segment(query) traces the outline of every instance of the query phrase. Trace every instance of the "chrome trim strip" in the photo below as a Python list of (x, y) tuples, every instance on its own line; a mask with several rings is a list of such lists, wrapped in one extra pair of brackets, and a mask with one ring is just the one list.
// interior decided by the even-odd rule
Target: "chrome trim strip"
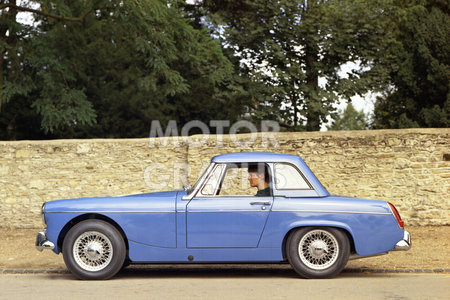
[(199, 199), (197, 198), (202, 198), (203, 201), (205, 197), (206, 198), (222, 198), (226, 199), (233, 198), (240, 198), (259, 199), (271, 199), (274, 197), (272, 196), (264, 196), (246, 195), (223, 195), (205, 196), (200, 196), (198, 195), (194, 198)]
[(218, 213), (235, 212), (270, 212), (270, 210), (254, 209), (256, 210), (222, 210), (204, 211), (187, 211), (187, 213)]
[[(314, 213), (333, 213), (356, 214), (362, 214), (383, 215), (392, 215), (389, 213), (365, 212), (343, 211), (332, 211), (310, 210), (270, 210), (273, 212), (291, 212)], [(185, 212), (184, 210), (182, 211), (62, 211), (46, 212), (47, 214), (52, 213), (168, 213)], [(200, 212), (204, 213), (209, 212), (260, 212), (260, 210), (213, 210), (209, 211), (186, 211), (189, 212)]]
[(46, 212), (47, 214), (52, 213), (175, 213), (175, 211), (56, 211), (52, 212)]
[(272, 212), (296, 212), (315, 213), (336, 213), (355, 214), (363, 214), (382, 215), (391, 215), (391, 213), (387, 213), (371, 212), (365, 212), (347, 211), (334, 211), (316, 210), (272, 210)]
[[(335, 213), (356, 214), (362, 214), (383, 215), (390, 215), (390, 213), (381, 213), (363, 212), (359, 212), (339, 211), (322, 211), (302, 210), (272, 210), (272, 212), (296, 212), (317, 213)], [(204, 213), (225, 212), (261, 212), (261, 210), (255, 210), (220, 210), (200, 211), (186, 211), (189, 213)]]

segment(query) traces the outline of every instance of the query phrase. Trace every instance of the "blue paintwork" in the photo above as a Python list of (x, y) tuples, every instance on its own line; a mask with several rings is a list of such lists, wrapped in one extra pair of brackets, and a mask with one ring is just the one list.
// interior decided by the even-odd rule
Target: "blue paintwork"
[[(176, 234), (175, 197), (180, 191), (152, 193), (140, 195), (135, 195), (120, 197), (87, 198), (79, 199), (72, 199), (47, 202), (45, 206), (47, 225), (47, 234), (50, 241), (56, 241), (61, 230), (69, 221), (84, 214), (95, 213), (105, 216), (113, 220), (120, 225), (129, 240), (138, 242), (147, 245), (159, 247), (176, 247)], [(57, 253), (61, 250), (55, 247), (54, 251)]]
[(45, 211), (50, 213), (55, 212), (80, 211), (85, 212), (120, 211), (175, 211), (175, 204), (173, 200), (179, 191), (169, 191), (167, 192), (150, 193), (139, 195), (133, 195), (118, 197), (109, 197), (89, 198), (71, 199), (47, 202), (45, 209)]
[[(353, 240), (356, 252), (360, 255), (371, 255), (392, 250), (397, 242), (402, 239), (404, 230), (399, 227), (386, 202), (328, 195), (329, 194), (299, 156), (271, 153), (233, 153), (214, 157), (211, 163), (267, 162), (272, 169), (275, 162), (287, 162), (296, 165), (314, 188), (310, 191), (273, 191), (274, 197), (194, 197), (190, 200), (182, 200), (187, 192), (181, 191), (151, 193), (118, 197), (111, 197), (72, 199), (46, 202), (47, 238), (56, 245), (62, 229), (72, 220), (87, 214), (101, 215), (114, 221), (123, 231), (129, 246), (129, 258), (134, 262), (144, 263), (171, 262), (190, 262), (187, 256), (192, 255), (195, 262), (276, 262), (284, 261), (283, 244), (286, 236), (290, 230), (305, 226), (325, 226), (341, 228), (347, 231)], [(269, 203), (265, 204), (251, 205), (256, 201)], [(62, 249), (55, 247), (54, 252), (59, 253)]]
[[(335, 196), (320, 198), (276, 198), (263, 235), (260, 244), (263, 247), (273, 247), (281, 243), (285, 233), (294, 228), (308, 226), (325, 226), (342, 228), (348, 231), (352, 237), (355, 243), (356, 252), (360, 255), (371, 255), (392, 250), (396, 243), (402, 239), (404, 230), (398, 227), (397, 223), (386, 202), (381, 201)], [(284, 210), (292, 210), (288, 213)]]
[(262, 205), (250, 205), (251, 202), (256, 201), (254, 197), (227, 197), (215, 198), (204, 197), (192, 199), (187, 207), (187, 248), (255, 248), (257, 247), (267, 220), (272, 201), (272, 197), (266, 197), (258, 198), (258, 201), (266, 201), (271, 204), (266, 206), (266, 210), (262, 210)]
[(197, 248), (182, 248), (178, 249), (168, 248), (162, 248), (150, 247), (135, 243), (130, 243), (130, 258), (133, 262), (144, 263), (189, 263), (188, 256), (192, 255), (194, 258), (193, 263), (198, 262), (204, 263), (211, 262), (211, 263), (218, 262), (279, 262), (283, 261), (282, 251), (278, 248), (205, 248), (201, 249)]

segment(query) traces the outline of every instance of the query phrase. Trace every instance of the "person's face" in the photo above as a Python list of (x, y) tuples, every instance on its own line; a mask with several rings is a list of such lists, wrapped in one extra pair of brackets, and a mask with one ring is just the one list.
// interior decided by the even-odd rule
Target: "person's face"
[[(261, 176), (257, 175), (259, 174), (255, 172), (249, 172), (249, 177), (248, 175), (249, 182), (251, 187), (258, 187), (259, 181), (261, 180)], [(260, 175), (262, 175), (261, 173)]]

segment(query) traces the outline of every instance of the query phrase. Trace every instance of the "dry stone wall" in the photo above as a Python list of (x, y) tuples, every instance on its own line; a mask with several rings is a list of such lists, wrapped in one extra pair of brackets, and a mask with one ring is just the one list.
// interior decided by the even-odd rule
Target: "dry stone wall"
[(243, 134), (236, 136), (191, 136), (187, 142), (174, 138), (106, 140), (68, 140), (0, 142), (0, 226), (15, 228), (38, 228), (42, 226), (39, 215), (40, 208), (43, 202), (57, 199), (120, 195), (164, 190), (179, 189), (189, 180), (192, 184), (207, 166), (212, 156), (229, 152), (264, 151), (296, 154), (301, 156), (330, 193), (342, 195), (391, 201), (396, 205), (407, 225), (449, 225), (450, 215), (450, 129), (410, 129), (404, 130), (352, 131), (328, 132), (261, 134), (255, 135)]

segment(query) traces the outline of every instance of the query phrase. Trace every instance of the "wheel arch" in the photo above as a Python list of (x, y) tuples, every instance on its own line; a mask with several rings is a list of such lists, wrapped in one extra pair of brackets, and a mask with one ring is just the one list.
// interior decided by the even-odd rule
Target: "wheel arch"
[(351, 253), (352, 253), (356, 252), (355, 248), (355, 244), (353, 236), (351, 232), (351, 229), (346, 226), (342, 224), (327, 224), (329, 225), (323, 224), (319, 225), (311, 224), (297, 224), (293, 226), (289, 229), (289, 230), (285, 235), (282, 242), (282, 250), (283, 260), (287, 260), (287, 252), (286, 248), (288, 239), (291, 234), (298, 229), (307, 227), (322, 228), (334, 228), (339, 230), (345, 233), (349, 241), (350, 245), (350, 249)]
[(127, 253), (126, 257), (128, 260), (129, 246), (128, 239), (125, 233), (119, 224), (112, 219), (104, 215), (97, 213), (90, 213), (86, 214), (80, 215), (72, 219), (68, 222), (66, 224), (59, 233), (57, 243), (58, 248), (62, 253), (63, 242), (67, 234), (72, 227), (79, 223), (87, 220), (91, 220), (95, 219), (97, 220), (101, 220), (111, 225), (116, 228), (121, 235), (125, 243)]

